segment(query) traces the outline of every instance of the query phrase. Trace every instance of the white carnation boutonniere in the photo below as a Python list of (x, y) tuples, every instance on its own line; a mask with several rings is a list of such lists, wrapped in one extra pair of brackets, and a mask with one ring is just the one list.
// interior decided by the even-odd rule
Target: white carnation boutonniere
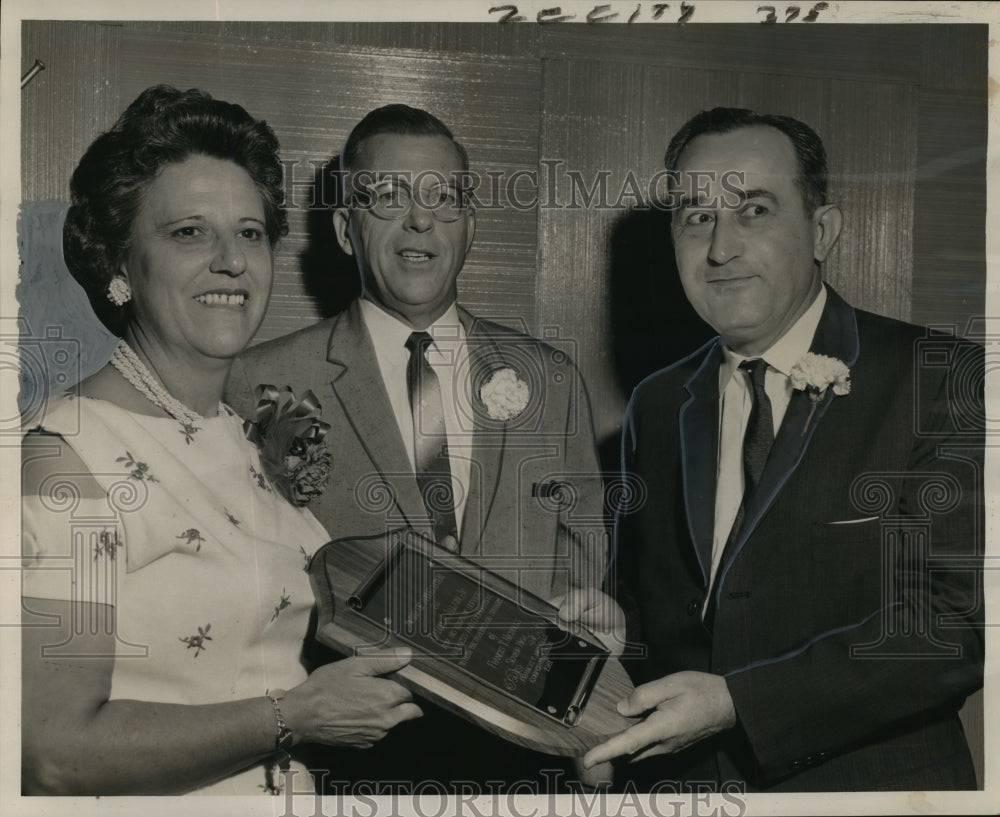
[(494, 371), (480, 388), (479, 397), (490, 419), (501, 421), (508, 421), (520, 415), (528, 405), (530, 397), (530, 390), (527, 384), (517, 376), (516, 371), (508, 366)]
[(807, 428), (817, 407), (824, 400), (828, 388), (832, 388), (834, 395), (841, 396), (849, 394), (851, 390), (850, 370), (843, 361), (829, 356), (813, 353), (807, 353), (793, 366), (789, 374), (793, 389), (807, 392), (812, 404), (810, 413), (806, 423)]

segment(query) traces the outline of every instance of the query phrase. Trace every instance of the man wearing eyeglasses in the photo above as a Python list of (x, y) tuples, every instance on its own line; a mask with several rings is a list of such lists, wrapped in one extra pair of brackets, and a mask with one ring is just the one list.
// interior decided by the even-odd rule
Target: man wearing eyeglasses
[[(248, 417), (257, 383), (290, 384), (297, 395), (311, 388), (323, 406), (333, 464), (330, 486), (309, 506), (334, 538), (367, 536), (402, 525), (423, 531), (441, 546), (463, 554), (544, 598), (558, 599), (574, 587), (601, 588), (607, 557), (602, 490), (588, 397), (578, 369), (563, 350), (469, 313), (457, 304), (457, 279), (475, 237), (476, 213), (465, 195), (469, 166), (465, 150), (440, 119), (405, 105), (391, 105), (371, 111), (352, 131), (340, 152), (345, 204), (334, 211), (333, 221), (340, 247), (356, 259), (363, 284), (362, 296), (334, 318), (247, 351), (231, 375), (226, 400)], [(502, 741), (428, 705), (417, 729), (395, 729), (388, 739), (359, 758), (339, 757), (331, 764), (336, 779), (471, 781), (540, 779), (540, 770), (556, 762)]]

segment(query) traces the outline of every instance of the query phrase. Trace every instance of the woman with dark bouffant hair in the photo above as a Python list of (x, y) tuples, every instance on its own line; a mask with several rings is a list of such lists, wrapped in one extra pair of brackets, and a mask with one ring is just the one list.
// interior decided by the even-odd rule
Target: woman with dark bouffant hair
[[(239, 107), (194, 90), (157, 86), (142, 92), (110, 130), (93, 142), (71, 178), (72, 203), (63, 232), (66, 262), (104, 323), (122, 339), (108, 365), (70, 391), (50, 401), (40, 422), (23, 437), (23, 622), (22, 785), (24, 794), (279, 793), (285, 770), (297, 771), (295, 790), (307, 789), (305, 767), (297, 757), (304, 743), (367, 747), (397, 723), (421, 714), (404, 687), (378, 676), (404, 666), (409, 656), (393, 651), (327, 664), (310, 673), (302, 654), (314, 602), (305, 566), (328, 535), (303, 505), (329, 463), (315, 406), (300, 400), (292, 431), (245, 423), (220, 401), (232, 360), (249, 342), (261, 323), (272, 287), (274, 245), (286, 231), (278, 143), (271, 129)], [(295, 451), (267, 451), (274, 439), (293, 440)], [(274, 406), (289, 407), (275, 391)]]

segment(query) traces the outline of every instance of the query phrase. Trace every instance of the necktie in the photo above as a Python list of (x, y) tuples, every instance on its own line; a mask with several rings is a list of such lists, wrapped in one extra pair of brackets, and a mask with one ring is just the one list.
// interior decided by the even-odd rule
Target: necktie
[[(771, 403), (765, 391), (765, 378), (768, 364), (761, 358), (742, 361), (739, 365), (749, 376), (752, 393), (752, 402), (743, 444), (744, 488), (743, 496), (724, 548), (724, 553), (732, 547), (742, 527), (748, 502), (759, 482), (773, 442), (773, 419)], [(710, 632), (714, 626), (715, 604), (710, 602), (702, 619)]]
[(413, 421), (415, 474), (424, 504), (433, 526), (435, 540), (441, 544), (446, 536), (457, 537), (457, 528), (441, 391), (439, 380), (426, 358), (426, 352), (433, 340), (427, 332), (413, 332), (405, 342), (410, 354), (407, 369), (407, 386)]
[(744, 503), (757, 487), (773, 442), (773, 422), (771, 404), (765, 390), (765, 377), (768, 365), (761, 357), (741, 362), (739, 367), (748, 373), (753, 395), (753, 399), (743, 445), (743, 461), (745, 478)]

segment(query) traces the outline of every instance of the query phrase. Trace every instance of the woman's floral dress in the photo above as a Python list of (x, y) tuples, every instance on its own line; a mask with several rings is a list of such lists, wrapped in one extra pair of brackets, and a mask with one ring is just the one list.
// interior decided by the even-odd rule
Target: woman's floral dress
[[(23, 497), (23, 596), (101, 603), (116, 607), (116, 653), (110, 698), (185, 704), (207, 704), (262, 696), (266, 690), (293, 687), (307, 677), (302, 652), (314, 600), (306, 570), (311, 554), (330, 537), (308, 510), (293, 507), (274, 490), (263, 473), (256, 449), (244, 437), (241, 421), (231, 410), (193, 424), (131, 413), (105, 401), (65, 395), (55, 400), (39, 426), (52, 434), (53, 447), (70, 444), (101, 488), (93, 496), (81, 495), (70, 475), (52, 477), (39, 496)], [(243, 794), (276, 792), (281, 784), (265, 761), (195, 793)], [(304, 767), (299, 764), (294, 789), (309, 789)], [(73, 643), (55, 647), (53, 655), (73, 653)], [(83, 620), (74, 623), (79, 629), (90, 625)]]

